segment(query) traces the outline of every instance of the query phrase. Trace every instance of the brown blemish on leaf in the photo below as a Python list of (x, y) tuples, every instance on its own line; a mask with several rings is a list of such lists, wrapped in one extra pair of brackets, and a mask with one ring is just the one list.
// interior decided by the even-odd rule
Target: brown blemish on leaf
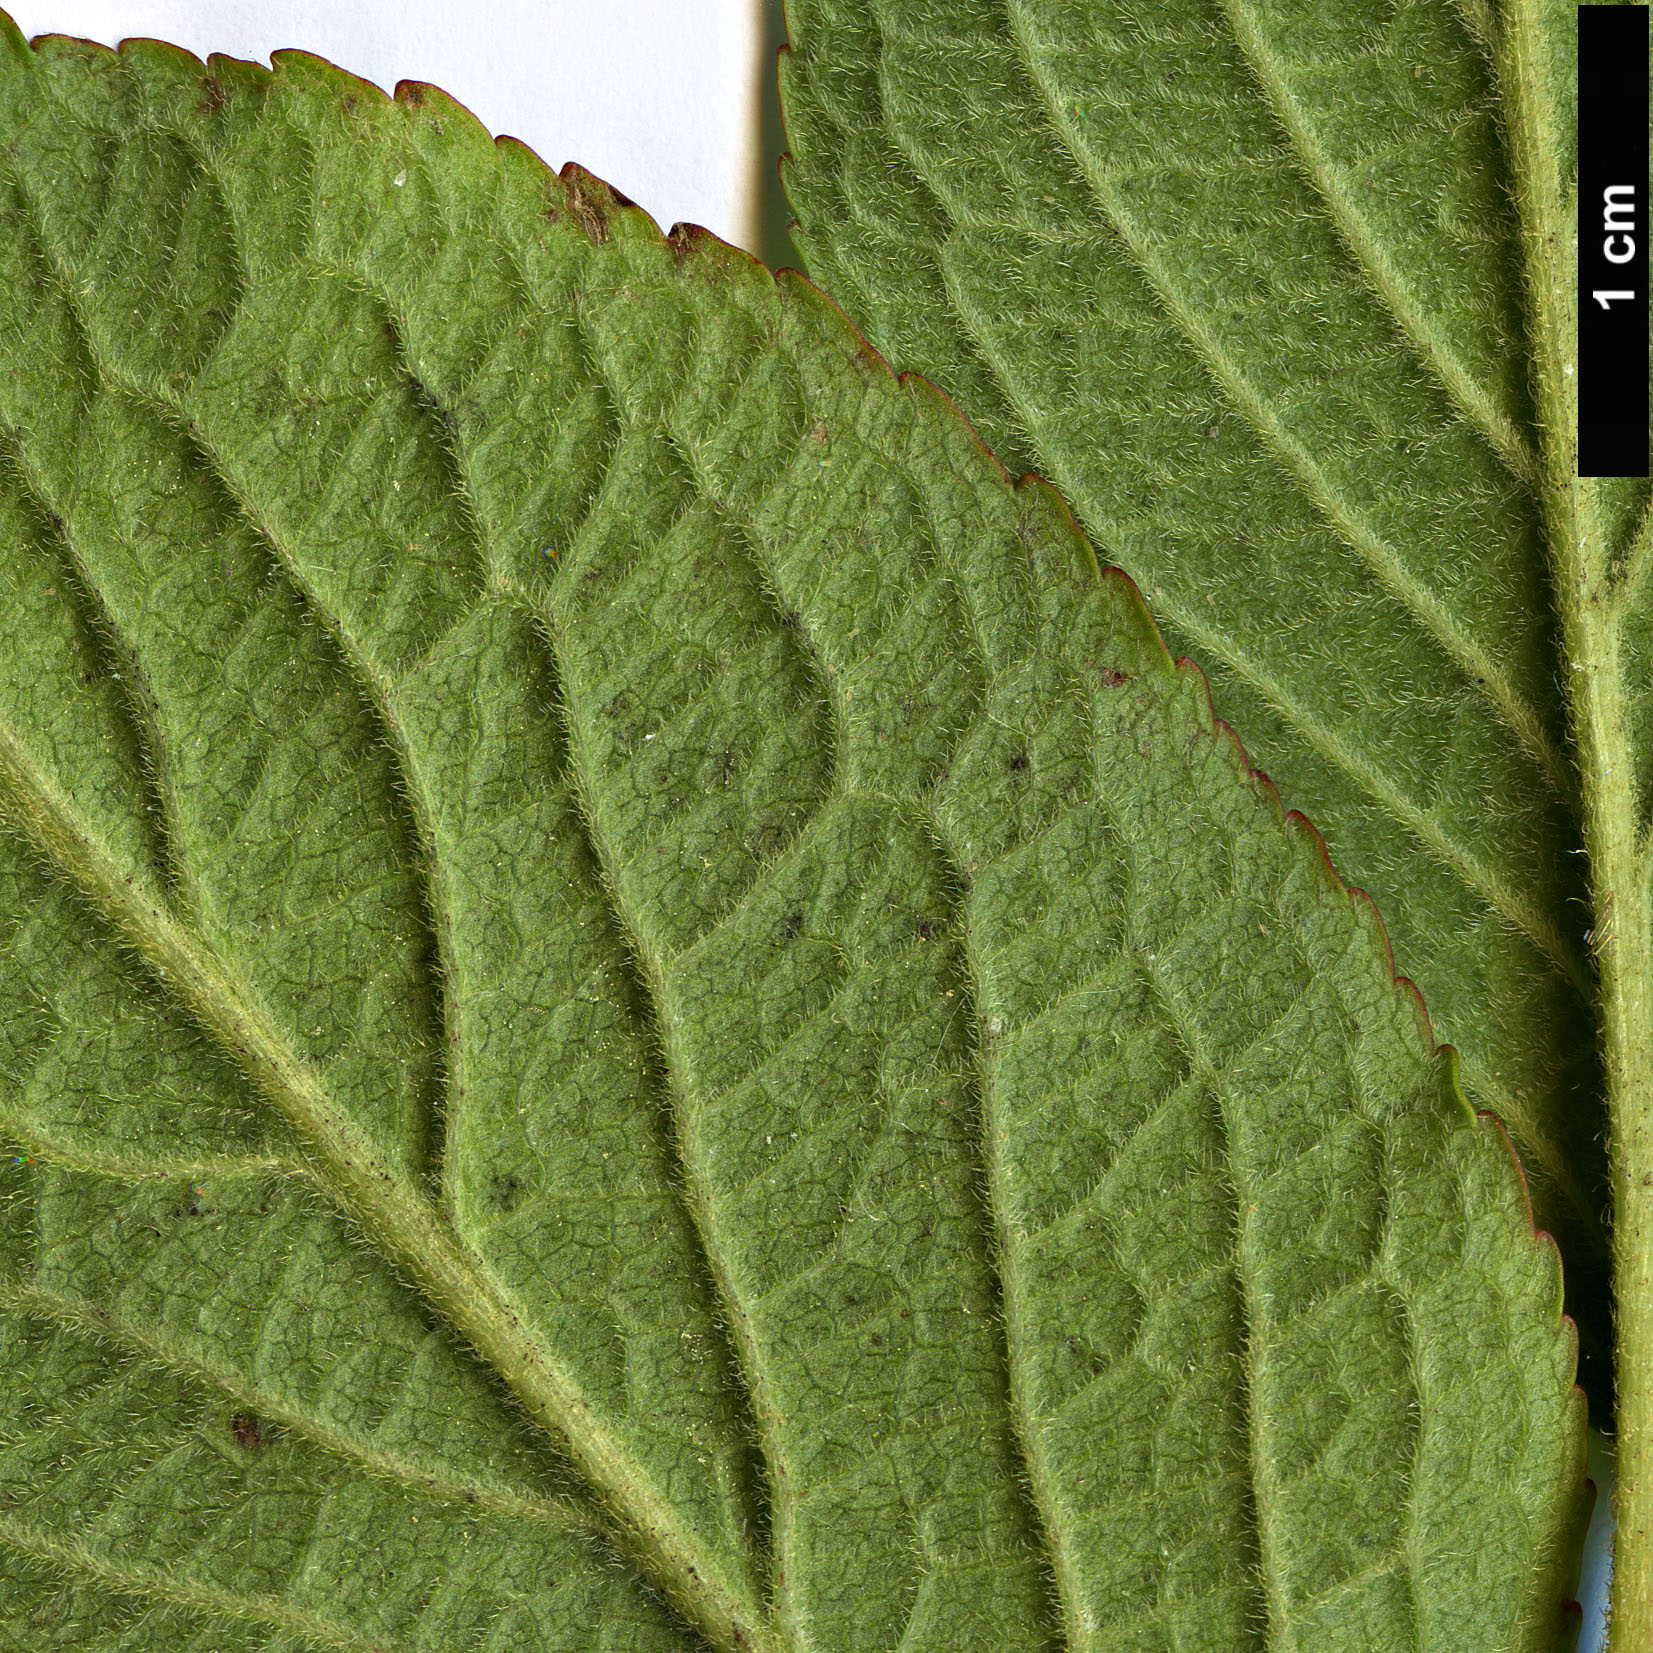
[(1134, 674), (1118, 668), (1109, 667), (1101, 669), (1100, 676), (1102, 683), (1109, 687), (1118, 687), (1133, 680)]
[(208, 115), (217, 115), (228, 103), (228, 95), (220, 79), (214, 74), (209, 72), (202, 80), (202, 97), (198, 106), (198, 112)]
[(863, 339), (856, 350), (848, 356), (849, 363), (868, 376), (876, 376), (880, 370), (886, 366), (882, 357), (868, 342)]
[(666, 238), (677, 263), (682, 264), (701, 242), (708, 238), (708, 233), (698, 225), (679, 222), (672, 227)]
[(247, 1411), (238, 1411), (230, 1418), (230, 1427), (239, 1445), (250, 1451), (258, 1449), (262, 1443), (261, 1425), (255, 1414)]
[(608, 221), (602, 205), (586, 187), (583, 178), (576, 176), (568, 178), (568, 205), (577, 225), (594, 246), (606, 241), (608, 234)]

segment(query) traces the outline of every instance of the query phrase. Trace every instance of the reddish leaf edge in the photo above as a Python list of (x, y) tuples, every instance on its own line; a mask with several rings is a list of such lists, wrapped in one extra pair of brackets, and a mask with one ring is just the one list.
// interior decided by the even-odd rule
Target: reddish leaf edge
[[(855, 345), (849, 359), (909, 394), (935, 403), (941, 416), (966, 436), (991, 481), (1057, 518), (1082, 577), (1113, 585), (1157, 655), (1156, 666), (1187, 686), (1203, 706), (1204, 733), (1214, 739), (1288, 836), (1317, 863), (1317, 877), (1380, 945), (1393, 988), (1407, 1004), (1428, 1054), (1443, 1063), (1446, 1087), (1462, 1118), (1500, 1146), (1514, 1178), (1531, 1243), (1545, 1258), (1553, 1283), (1555, 1334), (1569, 1345), (1576, 1491), (1565, 1552), (1551, 1561), (1556, 1650), (1573, 1648), (1582, 1619), (1577, 1599), (1585, 1533), (1596, 1495), (1595, 1483), (1583, 1475), (1589, 1401), (1577, 1380), (1578, 1324), (1564, 1310), (1564, 1261), (1555, 1237), (1536, 1225), (1526, 1172), (1503, 1120), (1493, 1109), (1474, 1109), (1460, 1083), (1458, 1050), (1436, 1039), (1427, 1004), (1414, 981), (1396, 970), (1392, 941), (1374, 897), (1339, 876), (1319, 828), (1300, 810), (1286, 807), (1271, 776), (1252, 763), (1239, 734), (1216, 710), (1207, 675), (1193, 658), (1173, 657), (1139, 587), (1122, 569), (1102, 563), (1059, 489), (1035, 472), (1013, 477), (952, 397), (919, 372), (895, 369), (830, 294), (797, 269), (770, 270), (756, 256), (697, 224), (680, 221), (663, 233), (655, 219), (619, 190), (572, 159), (555, 168), (523, 141), (509, 134), (492, 134), (471, 109), (432, 83), (404, 78), (391, 92), (324, 57), (295, 47), (271, 51), (270, 66), (213, 52), (204, 60), (177, 44), (146, 36), (125, 37), (115, 47), (71, 35), (46, 33), (26, 40), (9, 14), (0, 9), (0, 39), (38, 55), (42, 45), (116, 56), (166, 55), (201, 73), (208, 102), (220, 67), (263, 81), (285, 76), (336, 83), (340, 90), (402, 108), (409, 118), (456, 118), (502, 153), (517, 153), (561, 187), (573, 222), (594, 243), (603, 241), (619, 219), (639, 242), (651, 239), (687, 275), (703, 264), (731, 282), (773, 286), (782, 300), (800, 303)], [(777, 63), (791, 54), (789, 39), (778, 48)], [(782, 102), (783, 136), (791, 146)]]

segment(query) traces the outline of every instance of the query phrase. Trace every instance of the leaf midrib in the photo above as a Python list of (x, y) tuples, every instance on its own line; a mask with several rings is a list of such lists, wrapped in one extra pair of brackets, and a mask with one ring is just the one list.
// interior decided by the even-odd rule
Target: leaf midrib
[[(358, 654), (352, 654), (347, 648), (346, 653), (353, 670), (364, 684), (373, 685), (373, 695), (369, 698), (374, 698), (383, 703), (384, 707), (392, 709), (386, 713), (386, 720), (391, 722), (394, 718), (394, 688), (385, 684), (376, 682), (375, 674), (368, 670), (365, 661), (360, 658)], [(234, 1023), (236, 1015), (243, 1013), (255, 1022), (262, 1022), (265, 1026), (265, 1031), (269, 1032), (270, 1038), (279, 1043), (279, 1036), (272, 1031), (274, 1027), (274, 1019), (251, 999), (250, 993), (245, 1003), (230, 1006), (225, 1013), (229, 1023)], [(408, 781), (410, 792), (418, 791), (416, 780), (418, 770), (411, 760), (404, 735), (402, 743), (398, 750), (398, 762), (401, 773)], [(14, 732), (7, 728), (0, 728), (0, 772), (4, 772), (4, 765), (9, 755), (13, 755), (10, 747), (4, 744), (9, 741), (14, 745), (20, 747), (20, 743), (16, 742)], [(283, 552), (282, 555), (283, 566), (290, 577), (299, 585), (301, 590), (307, 590), (298, 576), (298, 572)], [(431, 849), (434, 839), (426, 836), (425, 847), (428, 856), (427, 873), (435, 871), (437, 864)], [(328, 611), (324, 605), (315, 600), (314, 593), (305, 592), (311, 598), (311, 604), (318, 616), (326, 622), (328, 618)], [(233, 995), (237, 990), (233, 978), (233, 974), (226, 965), (222, 971), (224, 978), (223, 986)], [(263, 531), (267, 544), (273, 547), (279, 546), (279, 540), (264, 527)], [(210, 972), (209, 968), (213, 962), (208, 949), (200, 961), (202, 969)], [(218, 469), (219, 473), (227, 479), (227, 469), (217, 455), (211, 455)], [(288, 1050), (284, 1056), (294, 1067), (303, 1068), (302, 1062)], [(85, 850), (85, 856), (95, 860), (97, 848), (94, 842), (91, 847)], [(432, 887), (432, 906), (440, 909), (437, 905), (437, 897), (440, 893), (439, 889)], [(205, 445), (204, 440), (191, 424), (191, 433), (199, 444)], [(189, 938), (186, 933), (185, 940), (199, 942), (199, 949), (204, 950), (206, 945), (197, 938)], [(972, 992), (979, 992), (979, 984), (972, 975)], [(980, 1040), (976, 1044), (976, 1054), (979, 1060), (982, 1055)], [(548, 634), (553, 640), (556, 635), (554, 628), (547, 627)], [(659, 1005), (667, 1002), (657, 994), (654, 1001)], [(317, 1113), (318, 1120), (323, 1124), (328, 1123), (321, 1113)], [(104, 858), (113, 868), (113, 860), (105, 852)], [(255, 525), (260, 526), (257, 517), (249, 513)], [(47, 800), (54, 803), (62, 802), (67, 808), (67, 800)], [(316, 1089), (320, 1090), (320, 1081), (313, 1081), (313, 1074), (311, 1077)], [(46, 837), (50, 839), (51, 835), (49, 829), (42, 829)], [(332, 616), (334, 624), (342, 624), (336, 616)], [(469, 1267), (475, 1267), (474, 1263), (461, 1259)], [(346, 1151), (348, 1144), (343, 1147), (336, 1146), (340, 1152)], [(351, 1166), (351, 1161), (347, 1159), (343, 1162), (347, 1168)], [(358, 1645), (354, 1640), (348, 1644), (353, 1648)], [(983, 650), (983, 663), (985, 669), (986, 663), (986, 656)], [(570, 752), (574, 751), (572, 737), (570, 743)], [(247, 508), (247, 502), (242, 501), (243, 510)], [(211, 988), (214, 984), (209, 981), (206, 988)], [(74, 835), (71, 829), (68, 834), (72, 839)], [(141, 911), (138, 915), (140, 920), (144, 917)], [(268, 1095), (270, 1093), (269, 1086), (265, 1086)], [(73, 873), (75, 868), (65, 868)], [(972, 610), (971, 616), (973, 622), (975, 617)], [(444, 1311), (449, 1312), (445, 1303)], [(461, 1318), (457, 1316), (453, 1316), (457, 1321)], [(968, 927), (966, 927), (966, 936), (968, 937)], [(372, 1188), (371, 1181), (369, 1181), (370, 1191)], [(365, 1168), (362, 1175), (367, 1175)], [(381, 1195), (383, 1190), (376, 1190)], [(966, 601), (966, 608), (969, 609), (969, 605)], [(434, 1226), (434, 1215), (431, 1220)], [(45, 776), (37, 778), (45, 780)], [(45, 784), (50, 787), (49, 780)], [(161, 911), (157, 904), (156, 910)], [(173, 409), (174, 415), (178, 411)], [(580, 766), (576, 764), (576, 771)], [(208, 992), (206, 997), (212, 996)], [(987, 1083), (984, 1077), (983, 1084)], [(168, 405), (163, 402), (162, 406)], [(208, 449), (209, 455), (212, 450)], [(228, 1037), (228, 1033), (223, 1036)], [(142, 946), (140, 942), (140, 951)]]
[[(1488, 33), (1506, 119), (1522, 236), (1531, 370), (1543, 447), (1545, 528), (1564, 645), (1569, 707), (1579, 758), (1584, 839), (1588, 854), (1600, 988), (1594, 1003), (1607, 1087), (1614, 1256), (1618, 1540), (1611, 1604), (1613, 1646), (1644, 1648), (1653, 1640), (1653, 1303), (1653, 1105), (1653, 915), (1637, 820), (1637, 745), (1627, 697), (1624, 621), (1628, 575), (1638, 575), (1645, 552), (1614, 577), (1597, 480), (1578, 475), (1577, 272), (1578, 157), (1561, 143), (1568, 121), (1557, 101), (1577, 92), (1554, 69), (1543, 0), (1513, 0)], [(1645, 546), (1649, 525), (1645, 515), (1636, 542)], [(1552, 10), (1563, 29), (1572, 17)]]

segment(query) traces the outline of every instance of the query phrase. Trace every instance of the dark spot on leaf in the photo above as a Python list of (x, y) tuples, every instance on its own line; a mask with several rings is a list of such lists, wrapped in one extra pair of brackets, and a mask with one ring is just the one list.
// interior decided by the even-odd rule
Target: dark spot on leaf
[(412, 108), (422, 107), (426, 101), (426, 88), (419, 83), (404, 80), (396, 89), (398, 97), (407, 105)]
[(452, 410), (444, 406), (439, 399), (417, 375), (410, 374), (409, 379), (417, 400), (425, 409), (437, 417), (448, 431), (455, 431), (458, 427), (458, 418)]
[(883, 1339), (881, 1335), (877, 1334), (871, 1334), (871, 1343), (876, 1347), (881, 1347), (883, 1343)]
[(1029, 766), (1030, 761), (1026, 753), (1017, 753), (1010, 758), (1009, 766), (1012, 771), (1025, 771)]
[(262, 1443), (261, 1425), (255, 1414), (247, 1411), (238, 1411), (230, 1418), (230, 1427), (238, 1443), (248, 1451), (258, 1449)]
[(593, 245), (601, 245), (608, 237), (608, 214), (597, 192), (603, 188), (599, 181), (577, 170), (570, 169), (566, 176), (569, 209), (582, 232)]
[(786, 832), (783, 822), (771, 820), (761, 823), (744, 838), (743, 847), (747, 853), (758, 859), (766, 858), (775, 852), (785, 840)]
[(217, 115), (228, 103), (228, 95), (222, 83), (215, 74), (209, 73), (204, 78), (202, 84), (202, 97), (198, 107), (198, 112), (209, 115)]
[(788, 914), (781, 927), (781, 935), (783, 939), (790, 940), (796, 937), (801, 931), (803, 918), (801, 911)]
[(503, 1213), (511, 1212), (521, 1203), (523, 1186), (520, 1178), (513, 1174), (495, 1174), (490, 1175), (489, 1187), (490, 1199), (495, 1211)]
[(919, 939), (926, 942), (930, 941), (939, 933), (942, 927), (942, 921), (931, 918), (926, 918), (918, 921), (916, 925), (916, 933)]
[(709, 238), (709, 232), (696, 224), (678, 223), (673, 226), (666, 238), (677, 262), (681, 265), (698, 245)]
[(782, 615), (782, 625), (795, 629), (800, 625), (800, 616), (797, 611), (789, 610)]
[(1101, 680), (1104, 685), (1110, 687), (1117, 687), (1132, 681), (1134, 674), (1117, 668), (1108, 667), (1103, 669), (1100, 674)]

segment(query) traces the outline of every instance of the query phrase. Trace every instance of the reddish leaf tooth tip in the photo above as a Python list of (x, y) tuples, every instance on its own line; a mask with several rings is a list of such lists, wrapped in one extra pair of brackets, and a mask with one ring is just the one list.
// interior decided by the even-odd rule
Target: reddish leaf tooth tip
[(677, 262), (681, 264), (706, 241), (711, 239), (710, 233), (700, 226), (692, 223), (678, 222), (667, 232), (666, 240)]
[[(1438, 1052), (1442, 1047), (1436, 1043), (1431, 1017), (1421, 991), (1409, 976), (1393, 974), (1393, 952), (1385, 930), (1383, 936), (1394, 985), (1410, 1002), (1420, 1024), (1420, 1029), (1432, 1054)], [(1379, 923), (1381, 929), (1381, 917)]]
[(800, 297), (817, 306), (854, 341), (853, 360), (866, 371), (889, 376), (899, 385), (913, 387), (917, 392), (933, 397), (965, 431), (983, 455), (990, 459), (997, 477), (1007, 485), (1014, 486), (1008, 470), (978, 433), (955, 401), (929, 378), (911, 370), (896, 371), (882, 354), (876, 349), (832, 296), (801, 272), (786, 267), (772, 277), (779, 286), (796, 291)]

